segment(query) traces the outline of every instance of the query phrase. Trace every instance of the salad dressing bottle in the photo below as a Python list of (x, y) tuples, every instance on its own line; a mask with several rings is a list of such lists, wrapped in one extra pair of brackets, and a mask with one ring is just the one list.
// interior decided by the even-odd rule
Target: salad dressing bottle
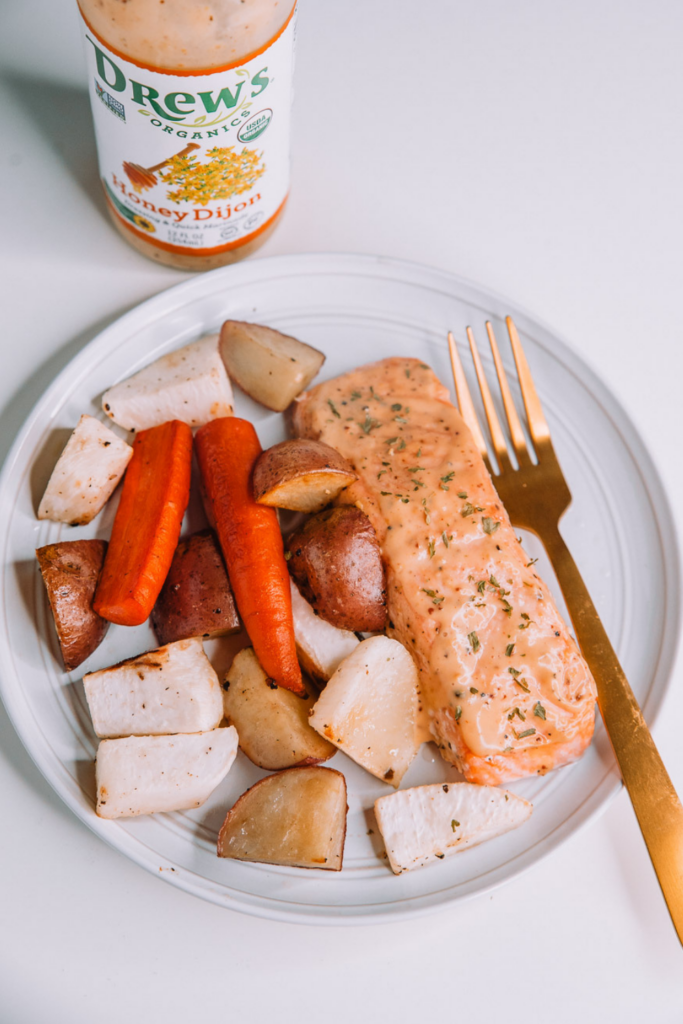
[(172, 267), (205, 271), (246, 257), (265, 241), (282, 215), (289, 189), (289, 142), (296, 13), (294, 0), (79, 0), (101, 177), (110, 216), (125, 239), (144, 255)]

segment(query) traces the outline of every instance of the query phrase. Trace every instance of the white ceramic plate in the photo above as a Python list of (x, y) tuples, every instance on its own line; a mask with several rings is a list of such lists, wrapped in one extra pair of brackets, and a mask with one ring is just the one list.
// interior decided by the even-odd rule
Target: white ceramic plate
[[(10, 453), (0, 483), (2, 594), (0, 681), (2, 696), (19, 735), (42, 772), (73, 811), (103, 839), (141, 865), (182, 888), (224, 906), (263, 917), (321, 923), (368, 922), (422, 912), (490, 889), (530, 866), (580, 827), (616, 793), (620, 784), (604, 729), (599, 724), (594, 743), (579, 764), (512, 787), (535, 804), (532, 819), (517, 831), (432, 866), (396, 877), (389, 870), (371, 810), (375, 797), (391, 791), (339, 753), (329, 764), (346, 772), (349, 789), (349, 819), (343, 872), (337, 873), (271, 867), (216, 859), (216, 834), (225, 813), (241, 792), (263, 775), (241, 754), (226, 780), (198, 811), (115, 821), (101, 821), (94, 813), (93, 759), (96, 747), (80, 681), (81, 674), (157, 646), (149, 627), (111, 628), (105, 641), (77, 674), (63, 674), (33, 549), (63, 537), (108, 536), (113, 510), (108, 507), (91, 527), (73, 528), (37, 521), (33, 512), (66, 436), (84, 411), (99, 416), (101, 391), (166, 352), (217, 328), (226, 317), (262, 322), (308, 341), (328, 354), (321, 377), (328, 378), (368, 361), (395, 354), (423, 358), (451, 385), (445, 337), (450, 328), (460, 340), (468, 323), (483, 341), (485, 319), (492, 319), (500, 341), (504, 340), (503, 316), (510, 312), (516, 320), (574, 499), (563, 530), (650, 723), (663, 697), (673, 659), (679, 618), (679, 565), (672, 517), (657, 473), (629, 418), (593, 372), (556, 337), (502, 300), (448, 274), (415, 265), (371, 257), (315, 254), (272, 258), (215, 271), (167, 291), (130, 312), (92, 341), (60, 374), (33, 411)], [(423, 745), (402, 786), (459, 778), (430, 745)], [(284, 437), (283, 419), (239, 395), (236, 412), (255, 421), (264, 447)], [(207, 648), (218, 669), (229, 661), (229, 644), (216, 640)], [(201, 526), (201, 512), (194, 506), (188, 512), (187, 528)], [(540, 556), (538, 543), (528, 537), (527, 550)], [(552, 581), (548, 565), (541, 559), (539, 569)]]

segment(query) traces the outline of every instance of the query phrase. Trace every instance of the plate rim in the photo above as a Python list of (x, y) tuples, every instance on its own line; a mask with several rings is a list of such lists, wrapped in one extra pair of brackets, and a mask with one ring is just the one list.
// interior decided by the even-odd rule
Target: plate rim
[[(110, 334), (119, 334), (129, 323), (140, 329), (156, 318), (157, 308), (166, 306), (171, 293), (177, 299), (172, 308), (182, 308), (186, 293), (212, 293), (211, 283), (226, 278), (239, 288), (239, 276), (246, 275), (247, 281), (265, 281), (281, 268), (302, 274), (354, 271), (365, 277), (376, 277), (381, 267), (408, 277), (415, 286), (440, 279), (445, 291), (456, 294), (466, 290), (482, 310), (506, 309), (541, 348), (548, 350), (546, 335), (553, 340), (552, 354), (568, 372), (575, 374), (577, 366), (636, 463), (652, 509), (661, 551), (666, 553), (664, 586), (666, 618), (673, 620), (653, 673), (664, 677), (656, 693), (649, 692), (645, 702), (648, 725), (654, 727), (670, 691), (671, 677), (681, 643), (682, 602), (681, 597), (681, 553), (671, 503), (655, 457), (628, 412), (591, 363), (552, 328), (517, 303), (488, 288), (461, 275), (425, 264), (381, 255), (327, 252), (310, 252), (264, 257), (217, 269), (168, 287), (123, 313), (86, 343), (64, 366), (33, 405), (16, 436), (0, 472), (0, 521), (6, 517), (5, 491), (22, 448), (36, 421), (49, 411), (64, 379), (70, 379), (92, 360), (93, 353), (105, 348)], [(330, 912), (330, 907), (306, 911), (275, 906), (271, 897), (257, 897), (264, 905), (236, 902), (229, 893), (215, 893), (213, 881), (179, 866), (172, 872), (153, 867), (141, 854), (150, 848), (139, 839), (128, 836), (126, 843), (115, 842), (102, 824), (51, 768), (51, 761), (64, 768), (50, 747), (47, 751), (24, 732), (22, 717), (31, 710), (21, 706), (5, 679), (14, 673), (9, 647), (0, 646), (0, 695), (10, 720), (30, 758), (60, 798), (91, 831), (111, 847), (140, 866), (179, 888), (222, 907), (262, 918), (300, 924), (333, 926), (384, 923), (436, 912), (457, 903), (477, 898), (520, 876), (557, 849), (566, 838), (581, 831), (605, 812), (623, 786), (614, 762), (580, 806), (543, 840), (543, 848), (530, 858), (527, 849), (514, 859), (528, 858), (519, 865), (508, 863), (491, 871), (493, 878), (474, 892), (440, 891), (385, 903), (368, 904), (363, 913)], [(5, 533), (0, 550), (3, 579), (9, 564), (6, 559), (10, 533)], [(594, 804), (577, 823), (573, 820), (587, 804)], [(194, 882), (199, 876), (206, 884), (202, 887)]]

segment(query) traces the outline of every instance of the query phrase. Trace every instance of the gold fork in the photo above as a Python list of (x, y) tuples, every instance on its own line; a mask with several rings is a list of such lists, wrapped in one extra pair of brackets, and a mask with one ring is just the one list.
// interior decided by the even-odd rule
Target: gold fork
[(466, 330), (498, 469), (495, 474), (452, 334), (447, 335), (459, 409), (473, 436), (513, 524), (529, 530), (539, 537), (552, 563), (572, 621), (577, 641), (596, 681), (599, 708), (675, 928), (683, 944), (683, 809), (624, 673), (573, 558), (559, 531), (559, 522), (571, 501), (571, 494), (560, 467), (516, 327), (509, 316), (506, 321), (525, 409), (528, 429), (538, 462), (532, 460), (512, 396), (490, 321), (486, 325), (511, 440), (518, 465), (515, 469), (486, 379), (472, 330)]

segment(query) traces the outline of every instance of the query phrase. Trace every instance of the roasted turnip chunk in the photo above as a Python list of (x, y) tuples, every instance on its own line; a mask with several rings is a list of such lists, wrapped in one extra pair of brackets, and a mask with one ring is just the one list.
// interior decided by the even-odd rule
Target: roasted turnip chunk
[(233, 398), (231, 385), (218, 349), (218, 335), (210, 335), (161, 357), (132, 376), (109, 389), (103, 396), (103, 407), (106, 414), (125, 429), (141, 431), (175, 419), (181, 419), (193, 427), (202, 425), (213, 419), (233, 414)]
[(83, 682), (95, 732), (100, 737), (143, 736), (206, 731), (217, 727), (223, 719), (222, 694), (218, 678), (204, 652), (201, 639), (193, 638), (173, 643), (103, 670), (87, 674)]
[(227, 774), (236, 756), (238, 745), (236, 729), (229, 727), (205, 732), (167, 736), (140, 736), (103, 740), (98, 747), (96, 762), (97, 815), (104, 818), (114, 818), (200, 807)]
[(334, 746), (318, 735), (308, 724), (308, 715), (313, 703), (310, 696), (305, 699), (275, 684), (264, 672), (252, 648), (247, 648), (237, 653), (224, 684), (224, 710), (226, 719), (238, 729), (240, 746), (249, 759), (261, 768), (272, 770), (284, 769), (295, 765), (312, 764), (329, 759), (336, 752)]
[(291, 585), (295, 638), (300, 664), (316, 683), (325, 683), (332, 675), (341, 662), (358, 647), (359, 641), (355, 633), (337, 628), (316, 615), (312, 607), (303, 597), (292, 580)]
[(244, 793), (227, 815), (218, 837), (218, 855), (240, 860), (341, 871), (346, 827), (346, 786), (344, 776), (333, 769), (313, 766), (296, 768), (264, 778)]
[(82, 415), (77, 426), (71, 435), (53, 471), (39, 506), (38, 517), (72, 525), (87, 524), (98, 514), (113, 492), (124, 473), (132, 454), (132, 448), (98, 420), (88, 415)]
[(419, 748), (416, 726), (418, 707), (418, 685), (417, 670), (410, 654), (399, 642), (384, 636), (376, 636), (363, 641), (339, 666), (328, 682), (313, 710), (309, 724), (373, 775), (397, 787)]
[(494, 787), (460, 783), (426, 785), (401, 791), (378, 799), (375, 803), (376, 818), (383, 837), (392, 870), (397, 873), (427, 864), (505, 833), (519, 826), (529, 818), (533, 809), (532, 804), (511, 792)]
[(221, 328), (220, 347), (222, 358), (230, 376), (240, 388), (257, 401), (274, 411), (284, 411), (298, 394), (304, 390), (319, 371), (325, 359), (321, 352), (294, 338), (267, 327), (245, 322), (228, 320)]

